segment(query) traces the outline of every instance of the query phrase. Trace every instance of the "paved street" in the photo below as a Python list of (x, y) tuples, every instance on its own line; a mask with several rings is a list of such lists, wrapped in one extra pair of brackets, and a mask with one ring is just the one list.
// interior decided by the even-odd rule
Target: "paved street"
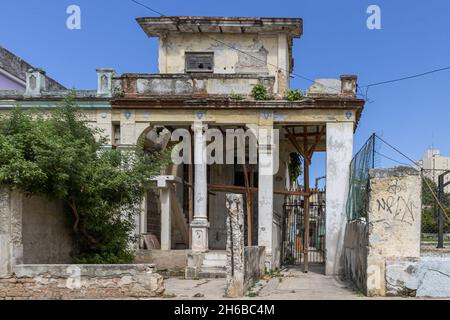
[[(278, 275), (258, 282), (244, 299), (296, 300), (307, 299), (315, 299), (319, 300), (334, 299), (367, 299), (362, 294), (352, 289), (351, 285), (336, 278), (323, 275), (323, 269), (313, 268), (309, 273), (305, 274), (298, 268), (285, 268)], [(189, 280), (174, 278), (165, 279), (165, 288), (166, 286), (165, 298), (182, 299), (223, 299), (225, 291), (225, 279), (211, 279)]]

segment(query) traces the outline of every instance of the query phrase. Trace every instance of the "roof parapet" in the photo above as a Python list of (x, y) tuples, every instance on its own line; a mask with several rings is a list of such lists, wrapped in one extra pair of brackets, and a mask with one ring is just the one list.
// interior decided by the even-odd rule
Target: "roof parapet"
[(314, 83), (308, 90), (307, 95), (312, 97), (323, 96), (338, 96), (346, 98), (356, 98), (357, 94), (357, 75), (341, 75), (340, 79), (316, 79)]
[(357, 91), (357, 76), (355, 75), (341, 75), (341, 95), (347, 97), (356, 97)]
[(115, 74), (115, 69), (109, 68), (98, 68), (96, 69), (97, 73), (97, 96), (102, 97), (112, 97), (113, 95), (113, 91), (112, 80), (116, 73)]
[(25, 95), (28, 96), (40, 96), (42, 92), (46, 90), (47, 89), (46, 76), (46, 72), (41, 69), (37, 68), (30, 68), (26, 73), (26, 86)]

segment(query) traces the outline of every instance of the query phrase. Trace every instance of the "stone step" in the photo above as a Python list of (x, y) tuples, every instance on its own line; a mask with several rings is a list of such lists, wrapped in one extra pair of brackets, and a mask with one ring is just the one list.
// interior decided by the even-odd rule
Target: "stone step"
[(219, 259), (221, 260), (215, 259), (204, 259), (202, 265), (202, 267), (220, 267), (218, 268), (225, 267), (226, 265), (226, 260)]
[(205, 254), (204, 260), (215, 260), (226, 261), (227, 257), (226, 255), (226, 251), (210, 251)]
[(225, 278), (226, 276), (226, 271), (225, 267), (202, 267), (201, 270), (198, 275), (200, 279), (201, 278)]

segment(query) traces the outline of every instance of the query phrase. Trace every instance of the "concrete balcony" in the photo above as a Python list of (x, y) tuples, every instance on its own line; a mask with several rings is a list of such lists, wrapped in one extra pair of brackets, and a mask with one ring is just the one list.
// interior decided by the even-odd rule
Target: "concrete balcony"
[(259, 82), (263, 83), (267, 90), (269, 95), (274, 95), (274, 89), (275, 77), (252, 74), (211, 74), (199, 73), (197, 74), (125, 74), (119, 77), (113, 77), (113, 96), (121, 98), (133, 97), (172, 96), (187, 96), (203, 98), (203, 97), (216, 96), (240, 95), (243, 98), (250, 96), (253, 86)]

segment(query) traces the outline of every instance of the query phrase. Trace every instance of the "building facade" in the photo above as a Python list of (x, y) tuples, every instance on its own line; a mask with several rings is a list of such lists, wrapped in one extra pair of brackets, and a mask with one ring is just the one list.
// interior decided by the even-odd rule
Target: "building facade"
[[(158, 37), (158, 74), (128, 74), (116, 75), (113, 69), (97, 69), (98, 88), (92, 91), (75, 91), (77, 101), (92, 125), (102, 128), (112, 148), (128, 148), (136, 145), (139, 139), (145, 139), (148, 146), (167, 144), (168, 140), (189, 142), (190, 151), (183, 155), (185, 162), (171, 165), (160, 176), (148, 178), (155, 181), (155, 188), (149, 191), (136, 219), (137, 233), (141, 235), (140, 245), (142, 249), (158, 251), (160, 255), (169, 257), (174, 250), (186, 253), (186, 267), (197, 275), (208, 269), (222, 269), (221, 261), (226, 247), (226, 193), (243, 193), (246, 199), (246, 245), (265, 247), (266, 268), (270, 270), (281, 266), (283, 253), (286, 247), (283, 224), (286, 204), (294, 197), (300, 198), (307, 231), (308, 222), (309, 200), (317, 191), (309, 187), (309, 166), (314, 152), (326, 152), (326, 201), (325, 245), (321, 244), (325, 260), (327, 274), (342, 274), (342, 251), (346, 220), (345, 207), (348, 190), (349, 168), (353, 150), (353, 138), (365, 101), (356, 97), (357, 77), (347, 74), (337, 79), (318, 79), (303, 97), (291, 102), (286, 97), (293, 66), (292, 48), (294, 39), (302, 35), (302, 20), (288, 18), (159, 17), (136, 19), (148, 37)], [(32, 69), (26, 73), (26, 91), (0, 91), (0, 112), (6, 112), (13, 106), (51, 108), (69, 91), (49, 88), (45, 75), (40, 69)], [(233, 143), (222, 145), (224, 157), (235, 161), (207, 163), (209, 145), (231, 130), (242, 130), (255, 137), (254, 150), (251, 142), (244, 143), (244, 153), (237, 153), (239, 139), (232, 139)], [(289, 170), (290, 156), (295, 151), (304, 157), (305, 186), (299, 190), (292, 187)], [(267, 92), (264, 100), (257, 100), (251, 90), (257, 85), (264, 87)], [(303, 248), (306, 262), (311, 245), (305, 237)], [(186, 133), (182, 140), (179, 132)]]

